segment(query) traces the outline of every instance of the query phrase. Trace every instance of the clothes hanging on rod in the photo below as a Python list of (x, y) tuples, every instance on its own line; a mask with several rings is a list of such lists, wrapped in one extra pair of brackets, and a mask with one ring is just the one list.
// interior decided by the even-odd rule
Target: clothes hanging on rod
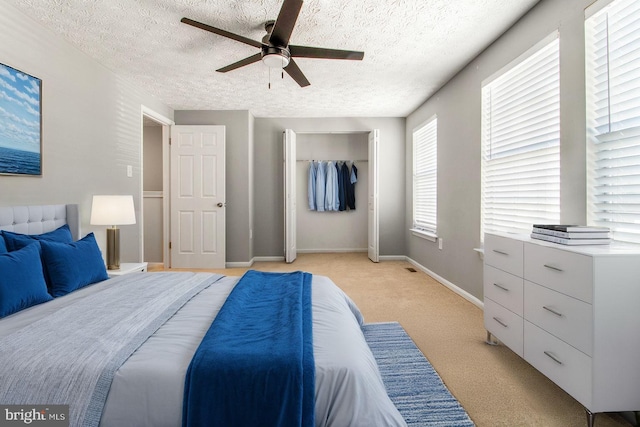
[(352, 210), (356, 210), (355, 197), (355, 184), (357, 181), (357, 169), (356, 165), (352, 163), (349, 182), (347, 186), (347, 196), (346, 194), (347, 202), (347, 207)]
[(355, 191), (354, 186), (357, 181), (357, 169), (353, 161), (351, 161), (351, 171), (347, 161), (316, 161), (310, 160), (308, 167), (308, 205), (310, 210), (314, 211), (338, 211), (355, 210)]
[(316, 192), (316, 211), (325, 211), (325, 202), (326, 180), (326, 164), (322, 161), (318, 161), (316, 167), (316, 180), (315, 184)]
[(328, 161), (327, 164), (326, 180), (325, 191), (325, 211), (339, 211), (338, 179), (338, 175), (336, 167), (333, 161)]
[(347, 162), (338, 162), (337, 165), (339, 176), (338, 174), (339, 200), (339, 211), (343, 211), (347, 210), (347, 195), (348, 187), (350, 180), (349, 174), (349, 170)]
[(316, 210), (316, 183), (317, 165), (314, 161), (309, 161), (308, 178), (308, 205), (310, 210)]

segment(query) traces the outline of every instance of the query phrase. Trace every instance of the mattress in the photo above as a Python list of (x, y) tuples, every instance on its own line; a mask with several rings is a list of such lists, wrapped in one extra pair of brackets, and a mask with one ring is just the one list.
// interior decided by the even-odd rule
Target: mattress
[[(201, 340), (239, 278), (235, 277), (223, 277), (197, 294), (150, 336), (115, 372), (101, 416), (100, 425), (106, 427), (129, 425), (157, 427), (166, 426), (176, 427), (181, 425), (184, 393), (184, 378), (190, 362)], [(313, 275), (312, 285), (313, 349), (316, 366), (315, 395), (316, 426), (402, 426), (406, 424), (386, 393), (375, 361), (360, 329), (363, 322), (362, 315), (354, 303), (327, 277)], [(40, 304), (0, 320), (0, 346), (3, 338), (88, 296), (101, 292), (118, 281), (126, 281), (135, 287), (137, 273), (107, 280), (87, 287), (44, 304)], [(170, 273), (178, 275), (190, 273)]]

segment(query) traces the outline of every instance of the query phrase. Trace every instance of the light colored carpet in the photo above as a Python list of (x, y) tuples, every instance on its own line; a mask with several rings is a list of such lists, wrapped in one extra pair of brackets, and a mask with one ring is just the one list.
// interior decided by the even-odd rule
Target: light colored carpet
[[(332, 253), (328, 254), (299, 254), (295, 263), (273, 262), (257, 262), (250, 268), (265, 271), (290, 271), (301, 270), (329, 277), (353, 299), (362, 311), (366, 322), (399, 322), (431, 363), (453, 395), (457, 398), (478, 427), (586, 427), (586, 415), (581, 405), (526, 362), (504, 346), (490, 346), (485, 344), (486, 332), (483, 326), (483, 315), (480, 309), (422, 272), (411, 273), (406, 269), (413, 266), (403, 261), (370, 262), (365, 253)], [(618, 414), (597, 414), (595, 427), (628, 427), (632, 425)], [(242, 275), (246, 268), (234, 268), (219, 270), (207, 270), (229, 275)]]

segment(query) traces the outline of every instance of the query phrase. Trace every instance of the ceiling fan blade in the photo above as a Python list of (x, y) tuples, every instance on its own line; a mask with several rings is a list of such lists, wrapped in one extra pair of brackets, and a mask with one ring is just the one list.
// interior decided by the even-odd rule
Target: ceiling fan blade
[(181, 22), (216, 34), (225, 37), (247, 44), (255, 47), (262, 48), (262, 43), (227, 31), (196, 21), (184, 17), (181, 20)]
[(256, 54), (222, 68), (215, 71), (225, 73), (250, 64), (257, 62), (261, 60), (261, 53)]
[(292, 58), (289, 63), (284, 69), (299, 85), (301, 87), (305, 87), (310, 85), (310, 83)]
[(288, 45), (290, 37), (296, 22), (304, 0), (284, 0), (283, 4), (274, 25), (269, 41), (272, 45), (280, 47), (285, 47)]
[(290, 45), (289, 50), (292, 57), (316, 58), (327, 59), (363, 60), (364, 52), (332, 49), (314, 47)]

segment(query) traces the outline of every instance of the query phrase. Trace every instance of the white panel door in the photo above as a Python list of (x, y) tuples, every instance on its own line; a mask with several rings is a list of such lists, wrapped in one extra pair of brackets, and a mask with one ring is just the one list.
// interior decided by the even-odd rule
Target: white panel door
[(225, 268), (225, 126), (172, 126), (171, 135), (171, 191), (170, 200), (171, 244), (170, 255), (172, 268)]
[(368, 150), (368, 205), (368, 257), (374, 262), (379, 262), (379, 241), (378, 208), (378, 158), (379, 130), (376, 129), (369, 133)]
[(284, 133), (283, 151), (284, 153), (284, 171), (285, 219), (285, 261), (290, 264), (297, 258), (296, 213), (296, 133), (290, 129), (286, 129)]

